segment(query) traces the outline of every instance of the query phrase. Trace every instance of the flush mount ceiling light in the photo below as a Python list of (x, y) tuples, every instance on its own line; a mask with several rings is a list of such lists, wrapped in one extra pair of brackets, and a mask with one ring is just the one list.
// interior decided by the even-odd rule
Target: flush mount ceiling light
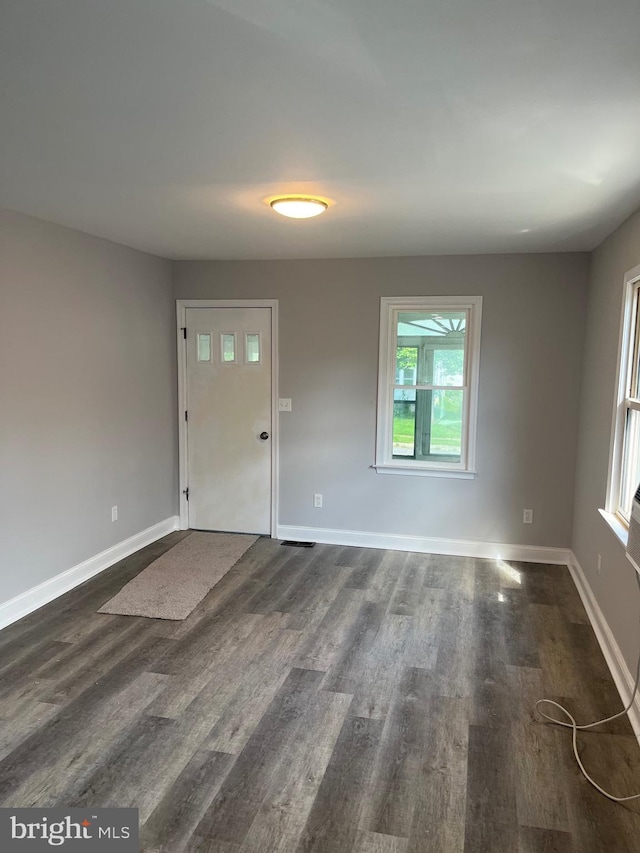
[(271, 208), (280, 214), (291, 218), (302, 219), (314, 217), (324, 212), (329, 206), (327, 201), (315, 197), (299, 196), (281, 196), (269, 200), (268, 202)]

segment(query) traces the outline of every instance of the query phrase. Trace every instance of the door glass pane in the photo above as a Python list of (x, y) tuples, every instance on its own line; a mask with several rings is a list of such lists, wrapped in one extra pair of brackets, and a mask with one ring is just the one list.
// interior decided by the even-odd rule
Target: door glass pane
[(197, 362), (211, 362), (211, 333), (197, 333)]
[(640, 412), (629, 409), (627, 415), (624, 443), (622, 478), (621, 491), (620, 510), (624, 517), (628, 520), (630, 516), (633, 496), (640, 482)]
[(221, 360), (225, 363), (234, 363), (236, 360), (236, 353), (235, 355), (236, 344), (235, 333), (221, 333)]
[(248, 333), (245, 337), (245, 361), (248, 363), (260, 363), (260, 335), (258, 334)]

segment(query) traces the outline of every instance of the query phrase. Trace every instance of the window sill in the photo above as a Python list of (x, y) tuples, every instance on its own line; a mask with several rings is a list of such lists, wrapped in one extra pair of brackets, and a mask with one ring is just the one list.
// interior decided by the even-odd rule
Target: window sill
[(383, 464), (377, 464), (372, 466), (378, 474), (392, 475), (419, 476), (470, 480), (475, 478), (478, 472), (474, 471), (455, 469), (437, 468), (429, 468), (418, 466)]
[(628, 529), (620, 520), (617, 516), (603, 509), (599, 509), (598, 511), (613, 533), (626, 550), (628, 538)]

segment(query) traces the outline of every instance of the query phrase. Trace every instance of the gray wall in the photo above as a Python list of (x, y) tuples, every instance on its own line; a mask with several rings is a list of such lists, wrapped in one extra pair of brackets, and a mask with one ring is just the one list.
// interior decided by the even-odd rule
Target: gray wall
[[(175, 366), (175, 326), (170, 262), (81, 233), (10, 212), (0, 212), (0, 603), (22, 592), (177, 512)], [(119, 521), (111, 523), (111, 505), (119, 506)]]
[[(612, 423), (624, 274), (640, 262), (640, 210), (602, 243), (592, 255), (584, 360), (575, 502), (574, 550), (631, 671), (635, 671), (640, 643), (638, 620), (640, 600), (631, 565), (625, 558), (623, 547), (597, 511), (605, 505)], [(597, 572), (597, 554), (602, 556), (601, 574)]]
[[(276, 298), (280, 300), (280, 395), (293, 399), (293, 413), (280, 416), (281, 438), (280, 524), (561, 547), (571, 546), (576, 435), (589, 258), (587, 254), (543, 254), (302, 261), (176, 262), (173, 267), (176, 298)], [(477, 477), (474, 481), (379, 475), (370, 467), (374, 460), (379, 304), (380, 295), (477, 294), (484, 296), (478, 430)], [(534, 508), (535, 524), (522, 525), (522, 509)], [(324, 495), (324, 509), (313, 509), (311, 498), (316, 491)]]

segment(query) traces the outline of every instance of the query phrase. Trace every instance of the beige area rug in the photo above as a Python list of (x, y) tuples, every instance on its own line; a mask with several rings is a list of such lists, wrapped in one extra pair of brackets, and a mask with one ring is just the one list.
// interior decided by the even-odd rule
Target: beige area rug
[(98, 612), (108, 614), (141, 616), (171, 620), (183, 620), (258, 538), (257, 536), (240, 534), (210, 533), (195, 531), (153, 562), (134, 578), (115, 596), (102, 606)]

